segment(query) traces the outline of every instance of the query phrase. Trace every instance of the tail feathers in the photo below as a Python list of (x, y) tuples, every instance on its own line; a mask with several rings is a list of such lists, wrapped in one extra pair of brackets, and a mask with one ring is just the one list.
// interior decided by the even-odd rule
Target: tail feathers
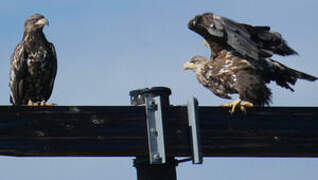
[(314, 81), (318, 79), (318, 78), (303, 72), (298, 71), (290, 68), (274, 60), (267, 58), (266, 60), (268, 63), (267, 73), (268, 75), (268, 79), (265, 79), (266, 82), (274, 81), (280, 86), (292, 90), (290, 91), (294, 91), (292, 87), (289, 85), (293, 85), (296, 83), (297, 79), (302, 79), (310, 81)]

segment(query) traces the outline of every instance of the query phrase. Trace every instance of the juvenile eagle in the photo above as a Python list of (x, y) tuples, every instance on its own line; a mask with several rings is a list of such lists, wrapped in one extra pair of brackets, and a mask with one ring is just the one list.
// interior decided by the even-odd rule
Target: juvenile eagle
[(14, 105), (52, 105), (51, 103), (47, 103), (47, 101), (51, 95), (57, 70), (57, 59), (54, 45), (47, 40), (43, 32), (43, 27), (49, 24), (48, 20), (41, 14), (34, 14), (25, 20), (24, 27), (24, 32), (22, 40), (16, 47), (11, 57), (10, 78), (9, 82), (10, 90), (10, 102)]
[(294, 91), (290, 86), (295, 84), (298, 79), (305, 79), (311, 81), (317, 80), (317, 78), (299, 71), (289, 68), (278, 62), (270, 58), (274, 53), (282, 56), (296, 54), (298, 53), (288, 46), (286, 42), (279, 33), (270, 31), (270, 27), (266, 26), (255, 26), (238, 23), (232, 20), (210, 13), (206, 13), (197, 16), (190, 20), (188, 24), (189, 29), (197, 33), (203, 37), (211, 51), (211, 55), (210, 59), (200, 56), (194, 56), (182, 66), (184, 70), (190, 69), (194, 71), (199, 82), (218, 96), (227, 99), (231, 99), (230, 94), (239, 94), (239, 98), (228, 104), (222, 106), (231, 107), (232, 113), (238, 105), (244, 111), (245, 107), (260, 106), (268, 105), (271, 101), (271, 90), (265, 85), (271, 81), (275, 81), (280, 86)]

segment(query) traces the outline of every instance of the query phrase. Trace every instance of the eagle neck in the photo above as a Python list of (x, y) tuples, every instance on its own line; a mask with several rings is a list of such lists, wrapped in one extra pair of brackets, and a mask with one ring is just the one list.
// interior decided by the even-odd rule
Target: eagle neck
[(46, 42), (47, 40), (41, 28), (40, 30), (28, 32), (24, 32), (23, 39), (25, 41), (33, 42), (37, 41), (42, 40)]
[(212, 60), (219, 56), (221, 51), (222, 51), (223, 48), (217, 43), (213, 41), (208, 41), (210, 47), (211, 53), (211, 58)]

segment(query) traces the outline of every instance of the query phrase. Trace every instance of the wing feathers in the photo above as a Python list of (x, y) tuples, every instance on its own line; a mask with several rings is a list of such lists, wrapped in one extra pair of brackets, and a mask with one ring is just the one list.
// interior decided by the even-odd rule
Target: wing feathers
[(23, 79), (27, 73), (27, 66), (25, 56), (25, 51), (22, 43), (19, 43), (15, 49), (15, 50), (11, 57), (10, 77), (9, 85), (10, 87), (10, 101), (14, 104), (20, 105), (22, 103), (21, 101), (21, 97), (23, 97), (24, 90), (23, 89), (23, 83), (24, 85)]
[(273, 80), (279, 85), (292, 91), (295, 91), (290, 86), (290, 84), (293, 85), (296, 83), (297, 79), (303, 79), (311, 81), (313, 81), (317, 80), (317, 77), (295, 70), (284, 65), (272, 59), (268, 58), (266, 59), (267, 63), (267, 67), (261, 71), (267, 73), (262, 77), (268, 82), (272, 80)]

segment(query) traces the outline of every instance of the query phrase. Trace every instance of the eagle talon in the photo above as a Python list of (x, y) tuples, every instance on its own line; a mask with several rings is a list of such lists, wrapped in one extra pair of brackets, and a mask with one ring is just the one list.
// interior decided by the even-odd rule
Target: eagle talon
[(47, 101), (45, 105), (48, 106), (56, 106), (56, 104), (52, 103), (47, 103)]
[(228, 104), (223, 104), (220, 106), (225, 107), (231, 107), (230, 113), (233, 114), (234, 113), (237, 106), (240, 105), (240, 104), (242, 100), (239, 98), (237, 99), (232, 102)]
[(246, 101), (242, 103), (241, 102), (240, 108), (242, 112), (246, 113), (246, 108), (248, 107), (252, 107), (255, 105), (253, 103)]
[(30, 98), (27, 105), (28, 106), (39, 106), (39, 103), (35, 102), (33, 102)]
[(53, 103), (49, 103), (44, 100), (42, 101), (41, 101), (40, 105), (43, 106), (55, 106), (57, 105)]
[(252, 107), (254, 106), (253, 103), (246, 101), (242, 103), (241, 104), (242, 100), (239, 98), (237, 99), (232, 102), (228, 104), (222, 104), (222, 107), (231, 107), (230, 114), (234, 114), (236, 107), (239, 106), (241, 111), (241, 112), (246, 113), (246, 108), (248, 107)]
[(248, 107), (254, 107), (254, 104), (250, 102), (246, 101), (242, 103), (241, 106)]
[(27, 106), (33, 106), (34, 104), (30, 98), (27, 104)]

